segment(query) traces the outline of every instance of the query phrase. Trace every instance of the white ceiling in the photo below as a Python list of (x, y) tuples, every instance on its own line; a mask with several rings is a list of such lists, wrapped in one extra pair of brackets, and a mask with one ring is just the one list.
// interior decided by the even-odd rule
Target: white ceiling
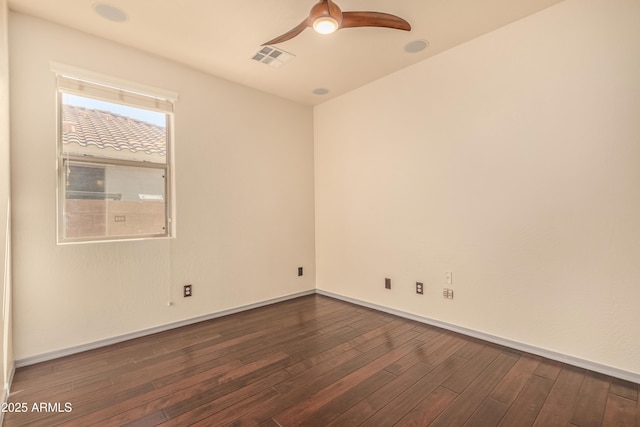
[[(411, 32), (379, 28), (347, 28), (327, 36), (318, 35), (308, 28), (300, 36), (275, 46), (295, 55), (295, 59), (277, 69), (250, 59), (263, 43), (289, 30), (305, 19), (316, 0), (104, 0), (10, 0), (9, 5), (12, 10), (32, 15), (165, 57), (217, 76), (307, 105), (315, 105), (339, 95), (557, 3), (562, 0), (336, 0), (343, 11), (375, 11), (395, 14), (409, 21), (412, 26)], [(94, 12), (94, 5), (105, 2), (126, 11), (128, 19), (121, 23), (106, 20)], [(419, 53), (406, 53), (403, 48), (409, 42), (418, 39), (429, 40), (429, 48)], [(312, 93), (314, 88), (329, 88), (329, 94), (319, 96)]]

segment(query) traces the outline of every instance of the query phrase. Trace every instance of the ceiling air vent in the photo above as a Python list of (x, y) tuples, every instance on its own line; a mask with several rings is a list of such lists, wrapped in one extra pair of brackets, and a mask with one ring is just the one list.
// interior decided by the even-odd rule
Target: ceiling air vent
[(259, 50), (252, 55), (251, 59), (268, 65), (274, 68), (279, 68), (287, 62), (295, 58), (295, 55), (272, 47), (266, 46), (262, 46)]

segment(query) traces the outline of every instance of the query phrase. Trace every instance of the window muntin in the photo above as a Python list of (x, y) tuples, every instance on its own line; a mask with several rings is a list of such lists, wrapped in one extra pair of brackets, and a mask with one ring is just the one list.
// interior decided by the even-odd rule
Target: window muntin
[(59, 99), (58, 184), (58, 239), (60, 243), (171, 236), (170, 180), (171, 112), (165, 109), (173, 106), (171, 102), (96, 84), (58, 76)]

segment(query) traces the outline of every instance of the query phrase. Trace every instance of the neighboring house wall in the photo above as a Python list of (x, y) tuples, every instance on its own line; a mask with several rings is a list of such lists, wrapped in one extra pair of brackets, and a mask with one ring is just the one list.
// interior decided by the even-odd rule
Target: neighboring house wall
[[(568, 0), (548, 9), (417, 64), (315, 108), (316, 234), (317, 288), (623, 370), (640, 376), (640, 163), (640, 1)], [(454, 289), (454, 300), (445, 300), (441, 294), (444, 287)], [(424, 296), (415, 294), (415, 281), (425, 282)], [(445, 284), (445, 271), (453, 271), (453, 284)], [(392, 278), (392, 290), (384, 290), (384, 277)]]
[[(222, 80), (157, 57), (25, 15), (12, 13), (10, 17), (12, 156), (14, 223), (14, 280), (17, 285), (14, 302), (16, 360), (20, 360), (63, 349), (314, 289), (315, 283), (312, 109)], [(50, 70), (51, 60), (179, 93), (175, 109), (175, 167), (177, 238), (126, 242), (56, 245), (56, 138), (55, 78)], [(193, 283), (193, 297), (182, 299), (182, 285)], [(305, 266), (305, 275), (297, 278), (297, 266)]]
[[(2, 357), (0, 375), (0, 403), (4, 401), (9, 392), (4, 387), (9, 379), (13, 369), (11, 319), (11, 249), (10, 226), (10, 145), (9, 122), (9, 75), (8, 60), (9, 56), (8, 47), (8, 9), (6, 0), (0, 0), (0, 264), (2, 268), (0, 279), (2, 286), (0, 293), (0, 328), (2, 335), (0, 342), (0, 357)], [(0, 412), (0, 424), (3, 416)]]
[(92, 238), (127, 236), (162, 235), (166, 233), (166, 213), (167, 209), (164, 170), (144, 168), (125, 168), (109, 166), (71, 169), (69, 181), (74, 175), (74, 170), (80, 170), (76, 179), (67, 190), (73, 189), (73, 183), (86, 190), (87, 182), (95, 182), (99, 179), (101, 184), (92, 189), (90, 198), (86, 198), (86, 191), (68, 192), (65, 202), (64, 225), (64, 233), (67, 238), (82, 237)]
[(161, 235), (165, 233), (165, 203), (160, 201), (149, 201), (141, 202), (121, 200), (101, 200), (69, 199), (65, 201), (66, 207), (66, 237), (79, 237), (92, 238), (128, 236)]

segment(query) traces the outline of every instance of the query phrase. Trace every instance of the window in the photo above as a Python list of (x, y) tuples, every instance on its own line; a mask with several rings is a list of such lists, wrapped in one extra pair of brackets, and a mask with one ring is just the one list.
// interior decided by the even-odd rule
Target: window
[(58, 98), (58, 243), (165, 237), (172, 236), (171, 175), (171, 131), (173, 100), (143, 94), (88, 80), (57, 74)]

